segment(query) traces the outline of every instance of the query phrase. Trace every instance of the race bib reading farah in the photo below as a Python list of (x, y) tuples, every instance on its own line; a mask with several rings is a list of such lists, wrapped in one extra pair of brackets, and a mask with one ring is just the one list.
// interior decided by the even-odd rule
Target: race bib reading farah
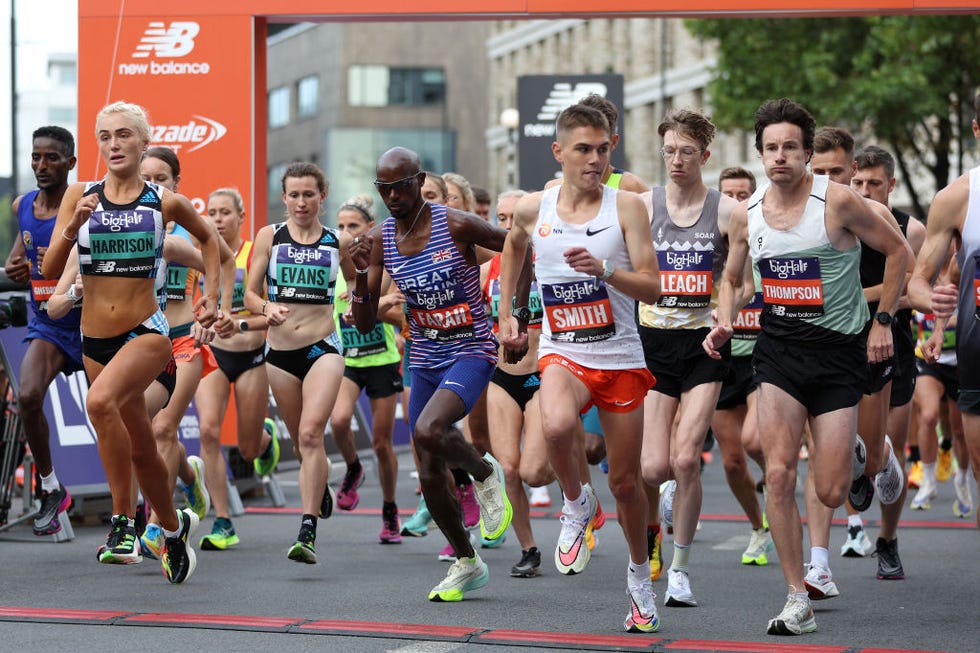
[(702, 308), (709, 305), (712, 289), (712, 271), (713, 251), (681, 251), (662, 250), (657, 252), (658, 262), (660, 270), (661, 294), (656, 306), (678, 308)]
[(741, 309), (738, 313), (735, 320), (732, 325), (734, 330), (733, 338), (743, 340), (752, 340), (756, 339), (761, 330), (761, 314), (764, 306), (763, 293), (755, 293), (751, 302)]
[(107, 210), (94, 212), (88, 221), (91, 263), (95, 274), (105, 274), (119, 276), (150, 276), (156, 265), (154, 210), (150, 209), (137, 209), (133, 210)]
[(589, 279), (559, 284), (542, 284), (541, 293), (553, 341), (577, 343), (589, 343), (610, 339), (615, 333), (612, 308), (605, 283), (593, 281)]
[(775, 317), (795, 319), (811, 319), (824, 315), (822, 279), (821, 281), (819, 258), (814, 257), (789, 257), (781, 258), (761, 259), (758, 264), (763, 290), (763, 296), (767, 312)]
[(441, 289), (429, 291), (407, 291), (406, 298), (410, 317), (421, 331), (423, 336), (429, 340), (450, 341), (475, 337), (473, 318), (465, 293), (460, 283), (448, 279)]

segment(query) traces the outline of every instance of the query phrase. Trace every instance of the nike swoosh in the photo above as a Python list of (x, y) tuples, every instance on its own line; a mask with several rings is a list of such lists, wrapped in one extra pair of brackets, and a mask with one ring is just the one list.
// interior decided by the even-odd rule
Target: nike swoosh
[(572, 546), (567, 552), (564, 552), (559, 549), (559, 560), (563, 565), (571, 567), (575, 561), (581, 548), (584, 539), (582, 535), (579, 535), (576, 539)]
[(454, 385), (458, 386), (462, 388), (466, 388), (463, 384), (451, 381), (445, 381), (444, 384), (447, 385)]
[(392, 271), (393, 273), (397, 273), (409, 262), (408, 260), (404, 260), (401, 264), (396, 267), (394, 266), (392, 267)]
[(638, 607), (635, 602), (631, 596), (631, 607), (632, 617), (634, 621), (639, 624), (643, 624), (647, 625), (651, 624), (652, 620), (652, 615), (648, 616), (644, 616)]
[(621, 407), (625, 407), (631, 405), (637, 400), (633, 399), (626, 402), (616, 401), (614, 401), (614, 405)]
[(586, 235), (589, 236), (593, 236), (598, 234), (612, 227), (614, 225), (610, 225), (594, 231), (590, 229), (592, 228), (587, 226)]

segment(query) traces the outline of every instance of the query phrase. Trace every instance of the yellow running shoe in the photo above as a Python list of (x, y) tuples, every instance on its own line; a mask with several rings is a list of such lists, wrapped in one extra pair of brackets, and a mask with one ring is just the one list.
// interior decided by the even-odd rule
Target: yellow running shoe
[(952, 472), (952, 464), (953, 458), (951, 449), (945, 450), (940, 448), (938, 453), (936, 471), (936, 480), (939, 482), (946, 482), (950, 479)]

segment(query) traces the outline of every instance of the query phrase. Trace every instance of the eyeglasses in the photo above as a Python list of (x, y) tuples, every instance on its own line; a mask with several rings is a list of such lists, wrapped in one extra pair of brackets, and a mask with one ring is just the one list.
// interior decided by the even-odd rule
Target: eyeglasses
[(398, 180), (390, 182), (385, 182), (375, 179), (374, 185), (379, 195), (386, 196), (393, 191), (400, 192), (404, 192), (411, 188), (413, 181), (417, 179), (419, 173), (417, 173)]
[(675, 156), (679, 154), (682, 161), (687, 161), (692, 159), (702, 151), (699, 149), (688, 147), (679, 148), (668, 147), (664, 147), (659, 150), (664, 159), (668, 160), (672, 160)]

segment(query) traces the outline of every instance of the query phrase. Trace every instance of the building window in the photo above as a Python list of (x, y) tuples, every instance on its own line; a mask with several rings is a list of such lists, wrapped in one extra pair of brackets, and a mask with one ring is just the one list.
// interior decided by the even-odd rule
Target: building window
[(289, 123), (290, 115), (290, 89), (287, 87), (280, 87), (270, 91), (268, 97), (268, 123), (270, 128), (275, 128), (284, 126)]
[(416, 106), (439, 105), (445, 101), (445, 71), (440, 68), (397, 68), (374, 65), (356, 65), (350, 67), (348, 73), (348, 101), (351, 106)]
[(267, 195), (270, 205), (279, 205), (282, 193), (282, 178), (289, 164), (287, 163), (274, 164), (268, 168)]
[(316, 116), (318, 112), (318, 76), (313, 75), (300, 79), (297, 83), (297, 114), (299, 118), (308, 118)]
[(57, 85), (72, 85), (77, 83), (77, 73), (74, 63), (51, 62), (49, 65), (49, 78)]

